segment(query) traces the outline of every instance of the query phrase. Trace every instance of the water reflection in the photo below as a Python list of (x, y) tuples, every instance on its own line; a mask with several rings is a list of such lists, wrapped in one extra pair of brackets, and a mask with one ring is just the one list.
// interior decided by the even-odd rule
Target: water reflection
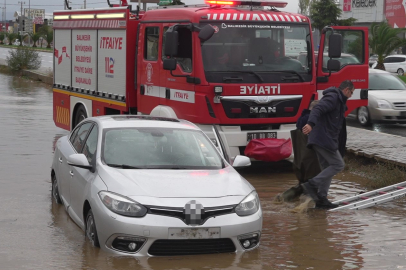
[[(324, 210), (311, 210), (306, 213), (295, 213), (291, 212), (300, 202), (280, 204), (273, 203), (274, 197), (297, 183), (291, 169), (291, 164), (287, 162), (271, 164), (255, 164), (249, 168), (240, 170), (241, 174), (255, 186), (260, 197), (263, 209), (264, 219), (261, 246), (256, 250), (246, 253), (154, 258), (136, 258), (124, 256), (113, 256), (90, 245), (85, 239), (84, 233), (68, 216), (63, 206), (52, 203), (50, 169), (56, 140), (69, 133), (54, 126), (52, 118), (52, 89), (41, 84), (0, 74), (0, 124), (2, 128), (0, 144), (0, 196), (1, 200), (0, 215), (0, 255), (1, 269), (157, 269), (305, 269), (397, 269), (406, 268), (406, 234), (405, 201), (401, 200), (382, 205), (378, 207), (357, 211), (328, 212)], [(363, 190), (362, 178), (346, 173), (337, 175), (332, 183), (330, 195), (335, 199), (339, 199), (356, 194)]]

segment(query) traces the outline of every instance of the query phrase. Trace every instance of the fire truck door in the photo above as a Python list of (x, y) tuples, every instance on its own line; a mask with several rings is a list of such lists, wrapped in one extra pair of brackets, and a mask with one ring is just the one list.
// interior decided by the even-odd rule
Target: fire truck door
[(164, 90), (160, 84), (160, 52), (159, 48), (160, 40), (160, 34), (163, 28), (158, 24), (141, 24), (140, 29), (140, 39), (138, 45), (139, 47), (138, 64), (139, 91), (138, 96), (138, 111), (148, 114), (156, 107), (161, 104), (161, 100), (164, 94)]
[[(173, 57), (177, 60), (177, 66), (175, 70), (171, 71), (163, 69), (163, 60), (161, 63), (161, 81), (163, 86), (165, 86), (165, 97), (163, 100), (162, 104), (172, 108), (178, 118), (194, 121), (189, 117), (193, 117), (195, 110), (195, 84), (187, 81), (188, 76), (193, 77), (195, 64), (193, 60), (194, 59), (193, 54), (194, 54), (192, 38), (193, 37), (192, 33), (189, 29), (181, 27), (177, 29), (179, 37), (178, 53), (179, 54)], [(171, 24), (165, 24), (163, 29), (162, 54), (162, 60), (165, 58), (164, 52), (165, 42), (165, 33)]]
[(316, 61), (317, 65), (317, 85), (318, 99), (322, 99), (322, 91), (332, 86), (338, 87), (344, 80), (349, 80), (353, 82), (355, 90), (352, 96), (347, 102), (348, 110), (345, 115), (347, 115), (356, 108), (363, 106), (367, 106), (368, 102), (367, 98), (369, 61), (368, 50), (368, 27), (355, 27), (333, 26), (334, 32), (342, 35), (342, 52), (340, 58), (332, 58), (339, 61), (340, 67), (338, 71), (332, 71), (331, 74), (327, 68), (327, 63), (330, 58), (328, 53), (329, 45), (329, 38), (333, 31), (331, 30), (323, 31), (320, 42), (320, 46)]

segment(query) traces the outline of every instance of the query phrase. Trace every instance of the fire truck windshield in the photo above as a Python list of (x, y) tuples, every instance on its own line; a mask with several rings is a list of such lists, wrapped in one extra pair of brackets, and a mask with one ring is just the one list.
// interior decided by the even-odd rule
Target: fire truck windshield
[[(204, 67), (207, 81), (221, 83), (234, 81), (230, 80), (223, 81), (226, 76), (234, 75), (240, 77), (239, 81), (244, 83), (273, 82), (296, 82), (311, 81), (311, 62), (313, 57), (310, 54), (307, 58), (307, 53), (311, 54), (313, 49), (307, 49), (311, 44), (308, 24), (284, 24), (278, 23), (272, 24), (219, 22), (221, 23), (210, 24), (216, 29), (216, 33), (208, 40), (202, 43), (201, 47)], [(307, 61), (298, 61), (299, 53), (303, 58), (303, 52)]]

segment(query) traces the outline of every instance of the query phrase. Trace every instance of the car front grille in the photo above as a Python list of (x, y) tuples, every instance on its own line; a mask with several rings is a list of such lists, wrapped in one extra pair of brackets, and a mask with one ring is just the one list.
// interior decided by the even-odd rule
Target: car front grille
[(154, 256), (166, 256), (187, 255), (206, 254), (235, 252), (236, 250), (235, 246), (231, 239), (227, 238), (219, 238), (217, 239), (203, 239), (169, 240), (156, 240), (150, 247), (148, 253)]
[[(181, 219), (185, 224), (188, 224), (186, 220), (186, 217), (184, 212), (184, 208), (167, 207), (155, 206), (146, 206), (148, 209), (148, 214), (160, 215), (165, 216), (177, 218)], [(200, 225), (203, 225), (209, 218), (222, 215), (231, 214), (235, 212), (234, 209), (236, 205), (228, 205), (230, 206), (208, 207), (204, 209), (204, 213), (201, 217), (201, 221)]]
[(396, 109), (406, 109), (406, 102), (394, 102), (393, 104)]

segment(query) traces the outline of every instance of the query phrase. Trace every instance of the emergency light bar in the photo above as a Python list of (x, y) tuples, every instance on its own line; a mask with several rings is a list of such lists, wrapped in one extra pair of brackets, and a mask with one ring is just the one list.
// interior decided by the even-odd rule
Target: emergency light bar
[(282, 8), (286, 7), (287, 3), (287, 2), (276, 1), (260, 0), (251, 0), (253, 1), (247, 0), (238, 0), (228, 1), (222, 0), (224, 1), (218, 0), (205, 0), (205, 3), (211, 5), (220, 5), (241, 6), (269, 6)]

